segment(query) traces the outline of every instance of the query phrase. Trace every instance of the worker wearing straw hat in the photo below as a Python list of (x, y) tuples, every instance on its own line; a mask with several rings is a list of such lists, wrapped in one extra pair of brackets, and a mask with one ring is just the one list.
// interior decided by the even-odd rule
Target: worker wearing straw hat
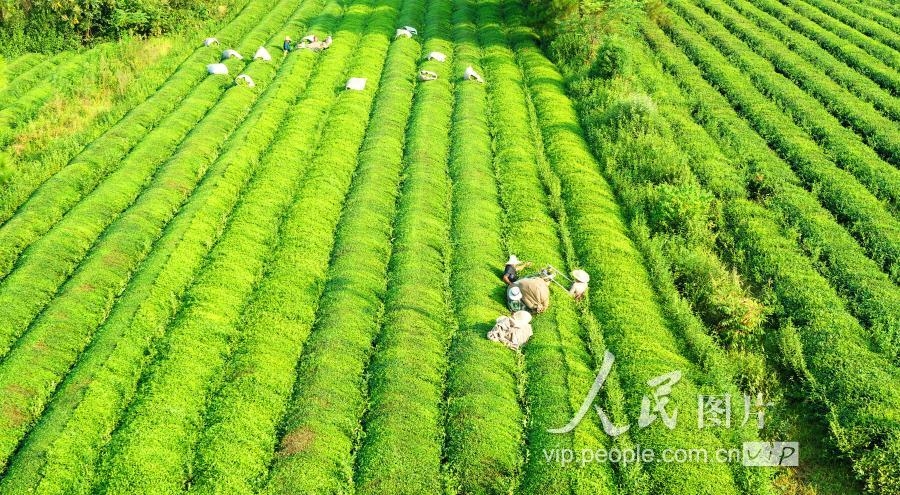
[(284, 54), (286, 54), (292, 50), (292, 41), (290, 37), (291, 36), (286, 36), (283, 43), (283, 48)]
[(511, 255), (506, 263), (504, 271), (501, 279), (509, 286), (515, 283), (518, 279), (518, 271), (530, 265), (530, 262), (522, 263), (514, 254)]
[(511, 285), (507, 290), (507, 304), (511, 312), (519, 311), (527, 309), (522, 301), (523, 296), (520, 288), (515, 285)]
[(588, 273), (583, 270), (573, 270), (571, 274), (574, 280), (573, 284), (569, 290), (569, 294), (575, 299), (578, 300), (582, 299), (588, 288), (588, 283), (590, 279)]

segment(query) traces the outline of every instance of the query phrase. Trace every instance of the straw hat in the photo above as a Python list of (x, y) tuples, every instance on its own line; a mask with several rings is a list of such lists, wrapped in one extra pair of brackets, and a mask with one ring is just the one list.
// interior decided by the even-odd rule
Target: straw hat
[(514, 320), (518, 323), (527, 324), (531, 322), (532, 316), (530, 312), (526, 311), (516, 311), (512, 316)]
[(287, 41), (292, 41), (291, 37), (290, 36), (286, 36), (285, 39)]
[(515, 265), (519, 264), (519, 259), (515, 256), (517, 255), (511, 254), (506, 264), (509, 265)]
[(570, 273), (575, 281), (582, 283), (588, 283), (590, 279), (589, 275), (586, 271), (582, 270), (574, 270)]
[(508, 294), (509, 299), (514, 301), (518, 301), (522, 299), (522, 294), (520, 288), (516, 286), (514, 286), (509, 289)]

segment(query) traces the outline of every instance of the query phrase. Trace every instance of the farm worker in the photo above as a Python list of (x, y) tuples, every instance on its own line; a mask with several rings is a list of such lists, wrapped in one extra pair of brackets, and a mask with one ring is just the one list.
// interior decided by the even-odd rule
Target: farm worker
[(291, 38), (288, 36), (286, 36), (283, 45), (284, 55), (293, 50), (292, 49)]
[(573, 270), (571, 274), (575, 282), (572, 285), (569, 291), (570, 296), (577, 300), (581, 300), (588, 288), (588, 283), (590, 279), (588, 273), (583, 270)]
[(518, 280), (518, 271), (530, 265), (531, 262), (521, 263), (515, 255), (510, 255), (505, 267), (502, 277), (502, 280), (509, 286)]
[(520, 287), (513, 285), (508, 288), (507, 293), (507, 305), (511, 311), (520, 311), (526, 309), (522, 301), (522, 293)]

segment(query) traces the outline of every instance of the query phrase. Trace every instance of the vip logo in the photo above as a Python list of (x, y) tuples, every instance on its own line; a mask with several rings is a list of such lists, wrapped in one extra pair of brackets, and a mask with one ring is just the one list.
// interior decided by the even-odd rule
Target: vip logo
[(799, 442), (745, 442), (743, 445), (743, 465), (748, 466), (775, 466), (796, 467), (799, 463)]

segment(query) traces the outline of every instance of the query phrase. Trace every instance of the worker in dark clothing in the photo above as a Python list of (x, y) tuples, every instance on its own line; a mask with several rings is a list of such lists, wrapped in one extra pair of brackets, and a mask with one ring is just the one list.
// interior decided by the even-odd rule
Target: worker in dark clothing
[(286, 54), (291, 51), (292, 51), (292, 47), (291, 38), (288, 36), (286, 36), (283, 45), (283, 49), (285, 54)]
[(530, 265), (531, 262), (521, 263), (515, 255), (511, 255), (507, 262), (501, 279), (509, 286), (516, 282), (518, 279), (518, 271)]

